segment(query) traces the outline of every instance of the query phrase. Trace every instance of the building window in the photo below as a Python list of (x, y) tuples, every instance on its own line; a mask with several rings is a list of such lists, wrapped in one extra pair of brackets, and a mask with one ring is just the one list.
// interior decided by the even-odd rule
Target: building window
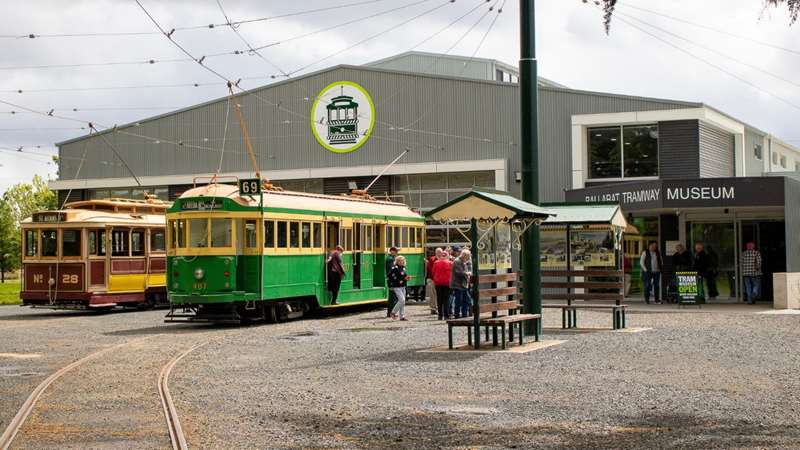
[(657, 125), (638, 125), (634, 126), (589, 128), (589, 179), (608, 179), (650, 177), (658, 176), (658, 130)]
[(778, 163), (778, 157), (777, 153), (772, 153), (772, 163), (773, 165), (777, 165)]
[(800, 162), (796, 162), (795, 165), (795, 172), (800, 172)]
[(781, 155), (780, 158), (780, 164), (782, 168), (787, 168), (787, 158), (785, 155)]
[(762, 160), (763, 156), (763, 146), (760, 144), (755, 144), (754, 147), (754, 157), (759, 160)]

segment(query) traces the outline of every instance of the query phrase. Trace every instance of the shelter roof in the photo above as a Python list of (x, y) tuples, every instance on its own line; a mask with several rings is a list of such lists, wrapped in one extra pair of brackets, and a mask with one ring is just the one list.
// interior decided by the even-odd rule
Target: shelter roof
[(426, 217), (438, 220), (460, 220), (504, 218), (508, 219), (531, 218), (545, 218), (555, 215), (551, 211), (521, 200), (507, 192), (475, 187), (472, 190), (427, 213)]
[(628, 224), (618, 203), (599, 203), (595, 204), (549, 204), (544, 206), (549, 210), (556, 214), (548, 218), (543, 225), (554, 224), (607, 224), (622, 228), (627, 228)]

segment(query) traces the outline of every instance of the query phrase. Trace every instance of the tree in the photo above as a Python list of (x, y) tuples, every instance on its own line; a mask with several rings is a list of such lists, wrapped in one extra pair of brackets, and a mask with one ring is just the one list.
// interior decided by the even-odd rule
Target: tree
[(57, 208), (56, 194), (48, 188), (46, 181), (36, 174), (31, 183), (20, 183), (8, 189), (2, 196), (0, 200), (0, 282), (4, 281), (3, 275), (6, 271), (15, 270), (20, 266), (21, 247), (20, 222), (36, 211)]
[[(790, 19), (790, 24), (794, 24), (800, 17), (800, 0), (760, 0), (763, 2), (764, 8), (777, 7), (785, 4), (788, 8)], [(604, 11), (604, 23), (607, 33), (609, 32), (612, 18), (615, 7), (618, 0), (596, 0), (595, 3), (602, 6)], [(583, 0), (585, 4), (590, 0)]]

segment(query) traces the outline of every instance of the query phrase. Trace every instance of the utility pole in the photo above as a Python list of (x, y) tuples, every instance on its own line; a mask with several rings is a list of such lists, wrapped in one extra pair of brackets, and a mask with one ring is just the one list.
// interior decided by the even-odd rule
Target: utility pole
[[(521, 150), (522, 200), (534, 204), (539, 204), (539, 174), (538, 91), (538, 72), (536, 56), (535, 29), (535, 0), (520, 0), (520, 41), (521, 47), (519, 67), (520, 71), (519, 85), (520, 89)], [(542, 314), (541, 299), (540, 242), (538, 226), (531, 226), (523, 237), (522, 257), (524, 301), (524, 311), (533, 314)], [(533, 325), (529, 325), (528, 333), (532, 332)]]

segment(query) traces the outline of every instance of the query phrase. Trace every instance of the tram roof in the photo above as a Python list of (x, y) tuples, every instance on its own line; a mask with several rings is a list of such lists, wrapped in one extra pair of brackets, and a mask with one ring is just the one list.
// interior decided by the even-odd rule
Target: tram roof
[[(377, 216), (405, 217), (411, 219), (424, 219), (421, 215), (410, 209), (406, 204), (376, 199), (344, 195), (339, 196), (320, 194), (277, 190), (264, 191), (263, 207), (291, 210), (304, 210)], [(193, 188), (184, 192), (180, 198), (217, 197), (228, 198), (243, 206), (259, 208), (260, 200), (258, 196), (240, 196), (237, 186), (225, 184), (212, 184)]]
[(122, 224), (165, 224), (164, 214), (171, 203), (159, 200), (136, 200), (117, 198), (80, 201), (66, 203), (63, 209), (57, 210), (38, 211), (21, 222), (25, 224), (52, 225), (71, 223), (88, 223), (97, 224), (101, 223)]

